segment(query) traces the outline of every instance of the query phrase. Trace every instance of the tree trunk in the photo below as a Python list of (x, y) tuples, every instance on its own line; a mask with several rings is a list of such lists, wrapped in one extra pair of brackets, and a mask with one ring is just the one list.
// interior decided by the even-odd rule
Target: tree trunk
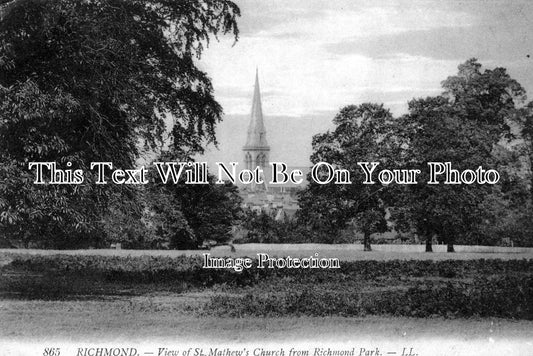
[(366, 232), (364, 234), (364, 238), (363, 242), (364, 246), (364, 251), (371, 251), (372, 249), (371, 250), (370, 238), (370, 234)]
[(432, 245), (432, 236), (429, 236), (429, 234), (426, 238), (425, 248), (425, 252), (433, 252)]
[(451, 252), (451, 253), (455, 252), (453, 244), (453, 242), (448, 242), (447, 247), (447, 252)]

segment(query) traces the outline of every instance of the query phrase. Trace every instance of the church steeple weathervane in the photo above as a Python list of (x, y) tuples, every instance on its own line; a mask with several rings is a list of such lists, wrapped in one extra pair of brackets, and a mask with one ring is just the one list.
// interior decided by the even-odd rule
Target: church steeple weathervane
[(248, 128), (246, 142), (243, 148), (246, 168), (253, 170), (258, 166), (263, 168), (269, 164), (269, 154), (270, 148), (266, 139), (266, 129), (264, 124), (260, 91), (258, 74), (258, 70), (256, 68), (256, 73), (254, 90), (250, 120)]

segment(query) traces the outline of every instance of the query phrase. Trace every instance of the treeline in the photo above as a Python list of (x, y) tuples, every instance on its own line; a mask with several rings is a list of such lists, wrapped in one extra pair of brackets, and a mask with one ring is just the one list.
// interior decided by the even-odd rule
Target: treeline
[[(308, 176), (309, 185), (298, 196), (300, 209), (292, 219), (276, 219), (265, 212), (253, 217), (247, 224), (249, 231), (244, 241), (279, 242), (347, 242), (346, 237), (362, 234), (365, 251), (371, 249), (371, 238), (373, 234), (393, 231), (400, 236), (410, 236), (426, 242), (426, 251), (432, 251), (432, 241), (447, 244), (451, 253), (455, 243), (465, 244), (533, 246), (533, 102), (527, 103), (525, 90), (504, 68), (484, 69), (476, 59), (470, 59), (459, 66), (458, 73), (442, 82), (443, 93), (437, 96), (414, 99), (408, 103), (408, 113), (396, 118), (381, 104), (368, 103), (345, 106), (334, 118), (335, 129), (313, 136), (311, 163), (327, 162), (336, 167), (349, 170), (352, 184), (319, 184)], [(494, 169), (501, 175), (498, 184), (442, 184), (427, 184), (429, 177), (428, 162), (451, 162), (451, 168), (461, 172), (468, 170), (475, 171), (481, 166), (485, 170)], [(419, 169), (418, 184), (382, 184), (375, 178), (376, 184), (363, 184), (367, 177), (357, 162), (379, 162), (376, 172), (385, 169)]]

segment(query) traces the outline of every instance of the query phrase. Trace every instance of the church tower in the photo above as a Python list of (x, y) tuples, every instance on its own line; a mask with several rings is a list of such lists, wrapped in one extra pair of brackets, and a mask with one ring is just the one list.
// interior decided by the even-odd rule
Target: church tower
[(244, 156), (245, 168), (253, 170), (258, 166), (264, 169), (269, 163), (269, 156), (270, 148), (266, 139), (266, 130), (264, 125), (259, 84), (258, 76), (258, 72), (256, 69), (256, 74), (254, 91), (250, 121), (248, 128), (246, 144), (243, 146)]

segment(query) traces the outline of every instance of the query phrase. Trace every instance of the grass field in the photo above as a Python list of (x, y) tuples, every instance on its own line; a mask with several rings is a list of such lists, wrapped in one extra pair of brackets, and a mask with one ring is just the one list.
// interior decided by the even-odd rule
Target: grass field
[(329, 347), (333, 348), (350, 347), (378, 348), (382, 350), (400, 350), (412, 347), (419, 356), (480, 355), (533, 355), (533, 322), (529, 321), (492, 318), (486, 319), (426, 319), (370, 316), (362, 318), (327, 317), (243, 318), (195, 317), (183, 312), (165, 310), (147, 312), (142, 309), (154, 296), (146, 296), (141, 298), (94, 301), (0, 301), (0, 317), (2, 324), (0, 331), (0, 347), (3, 355), (41, 355), (44, 347), (79, 347), (83, 345), (108, 346), (143, 346), (147, 349), (164, 346), (176, 348), (206, 346), (204, 347), (242, 346), (278, 349), (282, 347), (298, 347), (311, 350), (315, 347)]
[[(306, 279), (308, 275), (277, 277), (268, 275), (254, 283), (242, 286), (222, 282), (206, 285), (184, 282), (171, 277), (161, 282), (129, 282), (127, 275), (114, 280), (71, 272), (65, 273), (52, 269), (48, 271), (18, 269), (9, 267), (15, 253), (38, 255), (137, 256), (193, 256), (208, 252), (215, 256), (253, 256), (259, 252), (280, 256), (306, 257), (317, 252), (323, 257), (336, 257), (346, 262), (365, 260), (387, 261), (398, 260), (511, 260), (533, 259), (533, 249), (456, 246), (457, 252), (452, 254), (441, 251), (446, 246), (435, 246), (435, 253), (423, 253), (424, 245), (376, 245), (373, 252), (363, 252), (360, 245), (268, 245), (250, 244), (236, 246), (235, 254), (226, 245), (207, 251), (149, 251), (103, 250), (52, 251), (32, 250), (0, 250), (0, 354), (22, 355), (54, 342), (62, 344), (91, 343), (137, 343), (167, 345), (200, 344), (212, 346), (241, 344), (303, 346), (344, 345), (387, 348), (414, 347), (419, 355), (500, 355), (505, 354), (524, 355), (533, 354), (533, 321), (509, 319), (498, 317), (443, 317), (436, 314), (426, 318), (417, 318), (389, 315), (342, 316), (328, 305), (320, 307), (324, 316), (309, 316), (302, 312), (291, 312), (286, 316), (268, 312), (262, 317), (253, 314), (231, 315), (228, 311), (243, 309), (240, 303), (251, 295), (261, 297), (255, 301), (260, 310), (271, 299), (285, 304), (292, 293), (310, 289), (309, 299), (296, 299), (295, 305), (319, 303), (336, 295), (361, 290), (369, 298), (384, 298), (382, 293), (394, 291), (404, 293), (429, 279), (432, 287), (469, 284), (477, 278), (476, 273), (459, 266), (459, 274), (445, 270), (434, 276), (384, 276), (368, 280), (363, 276), (349, 281), (331, 271), (315, 285), (310, 285), (315, 279)], [(508, 278), (533, 275), (533, 270), (504, 270), (494, 277), (504, 281)], [(351, 301), (340, 298), (339, 306)]]
[(323, 343), (333, 339), (339, 342), (367, 339), (418, 341), (430, 338), (489, 341), (489, 337), (498, 342), (505, 340), (526, 340), (533, 341), (533, 321), (511, 320), (495, 318), (453, 319), (434, 318), (428, 319), (370, 316), (362, 318), (329, 317), (319, 318), (304, 317), (258, 318), (194, 317), (189, 314), (162, 308), (158, 311), (146, 311), (146, 305), (161, 297), (144, 296), (133, 298), (119, 298), (112, 300), (88, 301), (2, 301), (0, 310), (4, 324), (7, 328), (2, 328), (1, 338), (10, 339), (42, 341), (47, 340), (83, 339), (88, 342), (107, 341), (175, 339), (205, 342), (244, 342), (248, 341), (281, 342), (317, 340)]
[(435, 260), (458, 259), (464, 260), (471, 259), (512, 259), (533, 258), (533, 248), (496, 247), (492, 246), (471, 246), (459, 245), (455, 246), (456, 253), (446, 253), (446, 245), (437, 245), (433, 246), (434, 253), (424, 253), (425, 245), (400, 244), (394, 245), (372, 245), (373, 251), (365, 252), (361, 244), (339, 244), (335, 245), (313, 244), (243, 244), (235, 245), (236, 251), (232, 253), (229, 246), (220, 246), (207, 250), (134, 250), (106, 249), (70, 250), (0, 249), (0, 257), (9, 253), (22, 253), (44, 255), (58, 254), (120, 256), (140, 256), (144, 255), (157, 256), (167, 256), (174, 257), (184, 255), (189, 256), (200, 255), (204, 253), (209, 253), (213, 256), (228, 256), (237, 257), (250, 256), (254, 257), (258, 253), (267, 253), (273, 256), (285, 256), (302, 257), (309, 256), (317, 252), (323, 257), (336, 257), (343, 261), (366, 260), (421, 260), (430, 259)]

